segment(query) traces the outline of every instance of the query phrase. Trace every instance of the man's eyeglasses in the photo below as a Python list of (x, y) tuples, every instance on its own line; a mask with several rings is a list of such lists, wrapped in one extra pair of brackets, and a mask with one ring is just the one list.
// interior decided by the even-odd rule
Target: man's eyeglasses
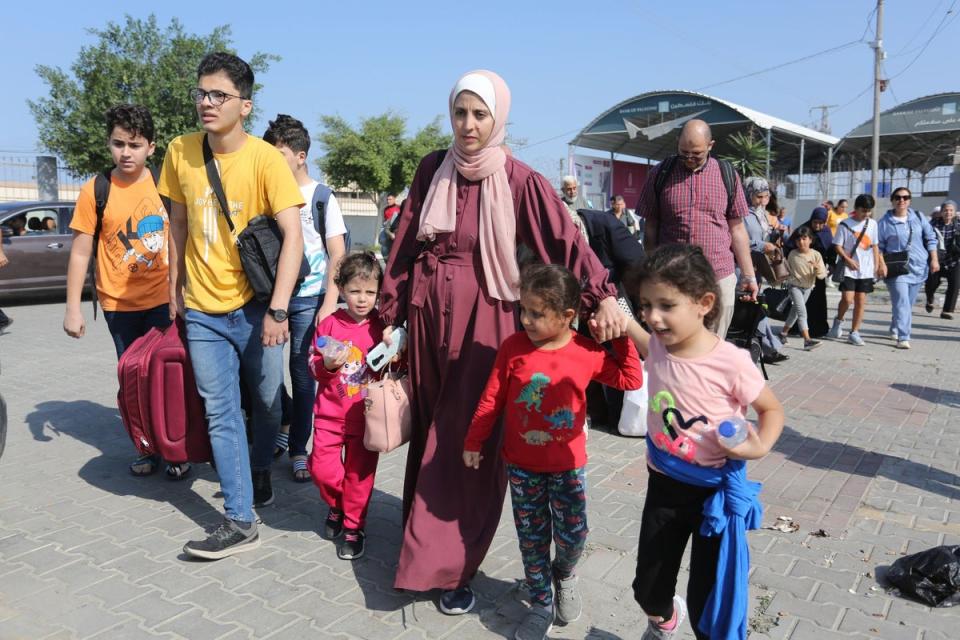
[(911, 200), (911, 196), (909, 195), (894, 195), (893, 197), (892, 195), (892, 200), (897, 201), (907, 201)]
[(709, 151), (696, 153), (686, 153), (681, 151), (677, 154), (680, 159), (685, 160), (700, 160), (708, 155)]
[(231, 98), (246, 99), (241, 96), (229, 94), (218, 90), (206, 91), (199, 88), (194, 88), (189, 91), (190, 98), (197, 104), (203, 103), (204, 99), (209, 99), (210, 103), (215, 106), (220, 106), (226, 101)]

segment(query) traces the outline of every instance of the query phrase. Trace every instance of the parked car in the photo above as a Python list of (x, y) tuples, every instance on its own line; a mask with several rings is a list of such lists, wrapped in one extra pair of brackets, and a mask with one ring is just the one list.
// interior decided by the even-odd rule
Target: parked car
[(10, 263), (0, 271), (0, 297), (9, 298), (27, 294), (65, 292), (67, 267), (73, 237), (69, 226), (76, 203), (62, 200), (41, 202), (14, 202), (0, 203), (0, 227), (3, 249)]

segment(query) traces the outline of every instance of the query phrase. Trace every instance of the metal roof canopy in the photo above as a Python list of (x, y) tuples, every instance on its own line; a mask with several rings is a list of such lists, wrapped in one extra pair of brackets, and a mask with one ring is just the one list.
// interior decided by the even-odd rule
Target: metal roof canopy
[[(881, 163), (887, 167), (908, 169), (926, 173), (936, 167), (952, 164), (951, 156), (960, 144), (960, 93), (952, 92), (922, 97), (901, 104), (880, 114), (880, 149)], [(851, 161), (854, 169), (869, 169), (872, 134), (872, 118), (854, 129), (843, 138), (834, 152), (834, 158), (841, 156)]]
[(804, 163), (808, 170), (818, 171), (826, 165), (827, 151), (839, 142), (839, 138), (717, 98), (696, 92), (674, 90), (647, 92), (624, 101), (603, 113), (584, 128), (570, 143), (580, 147), (646, 158), (659, 161), (676, 152), (680, 129), (686, 121), (695, 118), (703, 119), (711, 126), (715, 143), (713, 155), (725, 155), (733, 153), (727, 140), (730, 135), (753, 128), (771, 132), (771, 171), (775, 173), (797, 173), (800, 166), (800, 141), (804, 142)]

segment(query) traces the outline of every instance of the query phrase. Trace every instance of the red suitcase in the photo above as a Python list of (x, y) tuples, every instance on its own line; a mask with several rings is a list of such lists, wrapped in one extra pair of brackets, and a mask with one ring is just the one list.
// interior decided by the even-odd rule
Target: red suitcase
[(174, 463), (211, 461), (212, 455), (202, 399), (198, 392), (185, 342), (185, 325), (178, 319), (165, 330), (154, 328), (133, 343), (123, 354), (118, 365), (119, 386), (118, 405), (123, 423), (137, 449), (144, 455), (157, 453), (167, 462)]

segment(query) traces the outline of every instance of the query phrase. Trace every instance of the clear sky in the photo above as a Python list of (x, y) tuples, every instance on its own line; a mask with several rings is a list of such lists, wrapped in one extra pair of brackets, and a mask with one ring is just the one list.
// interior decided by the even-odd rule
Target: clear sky
[[(283, 57), (259, 78), (265, 88), (255, 97), (265, 118), (282, 111), (300, 117), (315, 134), (321, 114), (337, 113), (352, 121), (390, 109), (406, 115), (413, 129), (446, 112), (446, 96), (460, 72), (485, 67), (501, 73), (513, 91), (510, 135), (531, 144), (516, 154), (553, 178), (574, 132), (622, 99), (660, 88), (700, 90), (797, 123), (809, 124), (820, 116), (809, 109), (820, 104), (843, 105), (829, 116), (834, 135), (840, 136), (871, 116), (872, 51), (866, 43), (873, 38), (873, 0), (746, 1), (742, 0), (678, 2), (486, 0), (480, 3), (423, 1), (205, 2), (167, 0), (154, 10), (162, 26), (176, 16), (190, 33), (208, 33), (215, 25), (231, 24), (234, 44), (242, 56), (261, 50)], [(47, 88), (34, 73), (38, 63), (69, 69), (81, 46), (95, 42), (86, 30), (121, 20), (114, 2), (54, 0), (38, 5), (27, 2), (6, 3), (0, 34), (0, 58), (3, 62), (4, 99), (0, 101), (0, 151), (37, 149), (37, 131), (25, 100), (46, 95)], [(960, 3), (956, 0), (894, 0), (885, 7), (884, 38), (891, 89), (882, 95), (882, 108), (936, 92), (960, 89), (960, 77), (955, 62), (960, 41)], [(715, 86), (708, 86), (861, 38), (864, 42), (759, 76)], [(944, 30), (908, 68), (952, 5)], [(137, 3), (125, 3), (129, 14), (145, 18), (151, 11)], [(280, 13), (296, 5), (297, 13)], [(254, 127), (261, 133), (265, 119)]]

